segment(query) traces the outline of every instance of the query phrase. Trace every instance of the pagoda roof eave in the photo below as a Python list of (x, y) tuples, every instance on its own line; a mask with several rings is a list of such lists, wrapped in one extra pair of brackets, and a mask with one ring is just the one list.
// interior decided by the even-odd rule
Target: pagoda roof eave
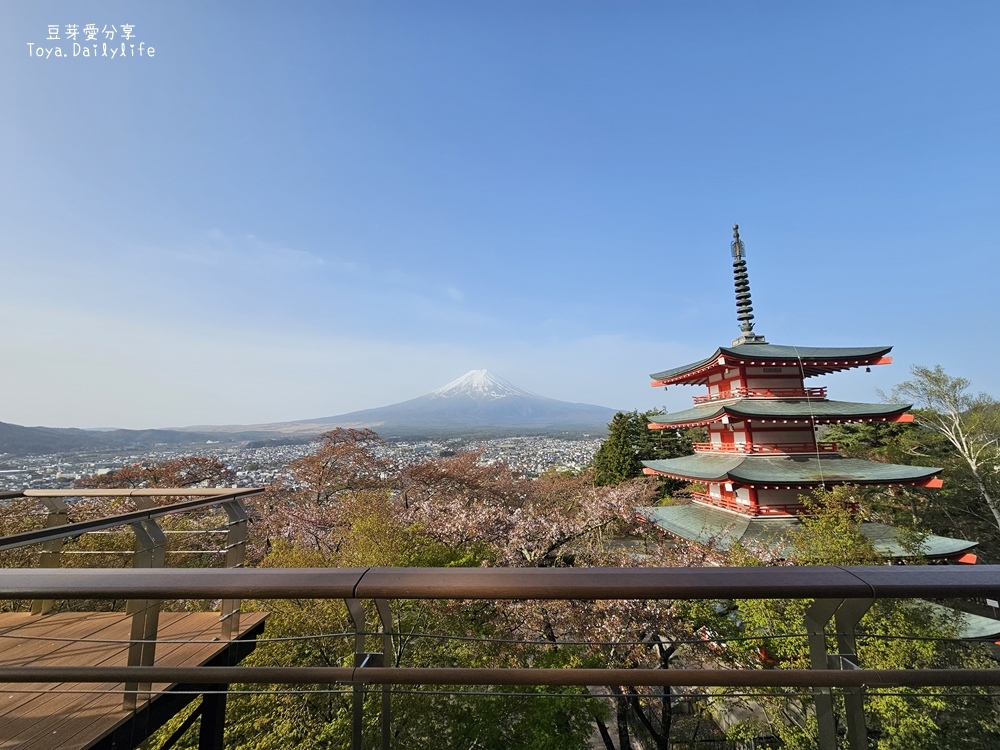
[(815, 454), (748, 456), (695, 454), (682, 457), (641, 462), (649, 472), (689, 481), (732, 482), (737, 485), (764, 488), (805, 488), (835, 484), (902, 484), (915, 485), (926, 484), (943, 470), (939, 468), (891, 464), (843, 457), (836, 454), (822, 455)]
[(781, 422), (799, 420), (815, 423), (836, 423), (846, 421), (898, 421), (912, 405), (906, 404), (874, 404), (821, 400), (797, 399), (748, 399), (744, 398), (726, 402), (713, 402), (696, 406), (679, 412), (654, 414), (650, 418), (650, 429), (675, 428), (704, 425), (720, 421), (725, 416), (736, 420), (765, 421)]
[(710, 371), (723, 364), (732, 364), (775, 366), (799, 366), (805, 378), (862, 366), (878, 364), (892, 348), (891, 346), (873, 347), (800, 347), (792, 345), (757, 343), (744, 343), (726, 347), (721, 347), (712, 355), (700, 361), (650, 375), (654, 386), (677, 384), (705, 384)]
[[(737, 542), (752, 542), (768, 546), (783, 555), (789, 552), (788, 532), (802, 526), (799, 518), (756, 518), (698, 503), (683, 505), (636, 508), (637, 516), (673, 535), (703, 546), (726, 552)], [(863, 522), (859, 529), (872, 543), (878, 553), (884, 557), (899, 559), (924, 556), (932, 558), (952, 557), (975, 548), (977, 543), (969, 540), (929, 535), (922, 540), (916, 549), (900, 543), (898, 531), (892, 527), (874, 522)]]
[(739, 467), (745, 461), (746, 456), (694, 454), (677, 458), (642, 461), (643, 466), (655, 474), (659, 474), (689, 481), (729, 481), (731, 472)]

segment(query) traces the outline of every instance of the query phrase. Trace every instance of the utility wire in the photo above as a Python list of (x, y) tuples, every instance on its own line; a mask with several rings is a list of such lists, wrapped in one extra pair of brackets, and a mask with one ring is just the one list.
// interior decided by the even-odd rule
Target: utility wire
[[(135, 694), (144, 696), (179, 695), (247, 695), (301, 696), (330, 694), (339, 695), (353, 694), (354, 687), (346, 688), (287, 689), (260, 689), (120, 691), (115, 690), (55, 688), (51, 689), (31, 688), (3, 689), (4, 694), (23, 694), (112, 695)], [(397, 695), (428, 695), (464, 697), (597, 698), (613, 698), (622, 696), (611, 692), (538, 692), (516, 691), (460, 690), (421, 690), (390, 687), (388, 692)], [(659, 698), (665, 695), (673, 698), (689, 700), (711, 700), (738, 697), (767, 698), (793, 698), (810, 695), (809, 688), (803, 688), (802, 693), (782, 692), (731, 692), (709, 693), (674, 692), (667, 694), (637, 694), (641, 698), (646, 697)], [(866, 697), (977, 697), (1000, 698), (1000, 692), (985, 691), (979, 692), (957, 691), (881, 691), (876, 688), (862, 687)], [(375, 687), (362, 687), (362, 692), (377, 695), (382, 692), (383, 686)], [(838, 692), (846, 688), (829, 688)]]
[[(256, 644), (285, 642), (308, 641), (332, 638), (345, 638), (359, 635), (368, 637), (419, 638), (493, 644), (544, 646), (548, 647), (571, 646), (652, 646), (657, 644), (647, 640), (632, 641), (628, 640), (610, 641), (510, 639), (413, 632), (403, 632), (385, 633), (373, 631), (344, 631), (309, 635), (276, 637), (257, 637)], [(222, 642), (215, 638), (206, 640), (192, 639), (106, 639), (19, 635), (15, 632), (0, 633), (0, 637), (18, 640), (126, 645), (135, 643), (190, 644), (217, 644)], [(781, 633), (743, 636), (708, 636), (701, 638), (669, 639), (669, 643), (675, 645), (701, 645), (804, 638), (808, 638), (808, 633)], [(856, 634), (857, 639), (896, 641), (939, 642), (962, 644), (987, 643), (990, 639), (983, 638), (879, 634)], [(830, 638), (838, 634), (831, 631)]]

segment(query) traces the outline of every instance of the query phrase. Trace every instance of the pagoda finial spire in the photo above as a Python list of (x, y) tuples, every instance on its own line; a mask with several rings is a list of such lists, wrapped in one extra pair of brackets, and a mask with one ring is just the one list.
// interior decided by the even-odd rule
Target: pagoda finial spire
[(737, 319), (740, 323), (741, 337), (733, 341), (733, 345), (745, 343), (766, 343), (764, 337), (753, 332), (754, 323), (752, 322), (754, 317), (745, 254), (745, 247), (739, 235), (739, 225), (733, 225), (733, 240), (731, 244), (732, 255), (734, 260), (733, 264), (737, 309)]

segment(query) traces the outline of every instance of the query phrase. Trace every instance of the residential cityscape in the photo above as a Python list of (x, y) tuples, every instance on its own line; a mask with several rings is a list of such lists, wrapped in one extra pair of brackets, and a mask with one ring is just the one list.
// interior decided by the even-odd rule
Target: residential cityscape
[[(215, 446), (195, 445), (185, 447), (129, 453), (101, 452), (80, 452), (12, 457), (0, 454), (0, 491), (72, 487), (74, 482), (85, 477), (107, 474), (131, 463), (164, 461), (183, 456), (215, 457), (235, 472), (239, 487), (267, 486), (286, 474), (289, 463), (316, 450), (314, 442), (297, 445), (280, 445), (250, 448), (238, 445)], [(481, 452), (481, 463), (502, 462), (527, 476), (536, 476), (550, 470), (579, 472), (591, 462), (603, 438), (588, 435), (570, 438), (534, 436), (487, 439), (463, 439), (459, 438), (414, 442), (405, 441), (387, 442), (378, 451), (396, 466), (401, 467), (461, 451)]]

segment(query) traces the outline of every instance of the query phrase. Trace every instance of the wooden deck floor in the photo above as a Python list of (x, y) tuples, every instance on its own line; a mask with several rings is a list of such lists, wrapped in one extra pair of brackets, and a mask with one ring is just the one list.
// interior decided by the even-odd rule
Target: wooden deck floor
[[(169, 701), (168, 695), (157, 697), (134, 712), (123, 711), (123, 684), (50, 684), (0, 683), (0, 748), (24, 750), (81, 750), (109, 745), (108, 737), (117, 731), (114, 747), (130, 746), (145, 737)], [(121, 613), (76, 612), (37, 616), (26, 613), (0, 613), (0, 666), (125, 666), (132, 616)], [(221, 635), (217, 612), (177, 613), (162, 612), (160, 618), (155, 662), (156, 666), (198, 666), (223, 657), (235, 642), (213, 641)], [(262, 629), (265, 613), (243, 613), (239, 635), (244, 645)], [(178, 706), (188, 701), (178, 696), (172, 700)], [(101, 691), (97, 693), (71, 693), (67, 690)], [(154, 690), (169, 687), (155, 684)]]

